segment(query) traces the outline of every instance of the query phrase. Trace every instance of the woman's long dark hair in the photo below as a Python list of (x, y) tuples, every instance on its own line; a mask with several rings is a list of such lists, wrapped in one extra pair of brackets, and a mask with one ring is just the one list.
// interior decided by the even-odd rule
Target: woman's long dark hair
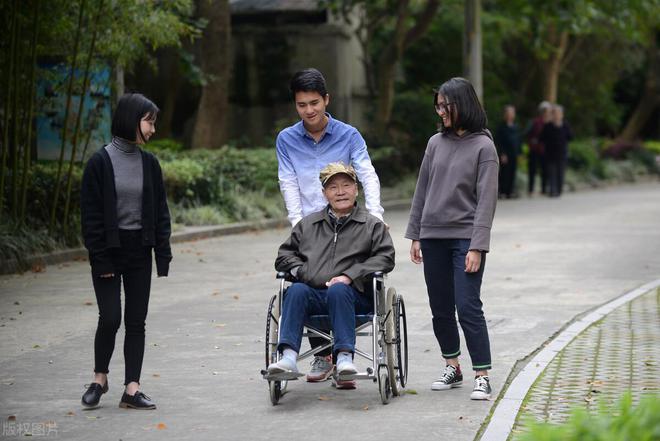
[(466, 79), (459, 77), (455, 77), (447, 81), (434, 90), (434, 106), (437, 102), (438, 95), (442, 95), (450, 106), (450, 117), (452, 122), (451, 127), (446, 127), (442, 126), (441, 132), (454, 132), (458, 129), (463, 129), (469, 132), (475, 133), (483, 130), (487, 127), (487, 115), (471, 83)]
[(111, 130), (112, 135), (126, 140), (132, 142), (136, 142), (138, 133), (142, 142), (147, 142), (140, 129), (140, 122), (146, 114), (149, 120), (155, 120), (160, 109), (150, 100), (143, 95), (138, 93), (126, 93), (120, 98), (114, 113), (112, 121)]

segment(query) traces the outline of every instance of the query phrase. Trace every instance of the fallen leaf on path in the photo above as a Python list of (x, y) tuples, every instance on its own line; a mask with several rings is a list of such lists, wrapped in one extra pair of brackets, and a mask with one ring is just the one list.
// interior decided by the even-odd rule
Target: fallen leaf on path
[(407, 394), (416, 395), (419, 393), (415, 390), (413, 389), (406, 389), (404, 392)]
[(366, 411), (370, 408), (369, 407), (368, 405), (364, 405), (362, 409)]
[(34, 345), (33, 346), (34, 349), (40, 348), (40, 345), (36, 344)]
[(222, 328), (226, 326), (226, 324), (222, 323), (223, 324), (219, 324), (213, 325), (217, 328)]
[(14, 421), (16, 420), (16, 416), (14, 415), (9, 415), (7, 419), (9, 421)]
[(166, 424), (162, 423), (158, 423), (156, 426), (157, 429), (159, 430), (163, 430), (167, 428)]
[(93, 302), (89, 301), (87, 301), (83, 304), (87, 306), (92, 306), (93, 304)]
[(20, 302), (19, 301), (15, 301), (14, 304), (15, 305), (20, 305)]
[(99, 419), (101, 418), (98, 416), (87, 416), (87, 420), (88, 419), (92, 420)]
[(233, 297), (236, 301), (237, 300), (239, 299), (239, 295), (233, 295)]
[(332, 399), (326, 396), (322, 395), (318, 397), (318, 400), (323, 401), (328, 401)]
[(152, 377), (159, 378), (160, 376), (160, 374), (156, 373), (155, 373), (151, 375), (154, 376)]
[(43, 265), (39, 264), (34, 264), (31, 269), (32, 272), (36, 273), (40, 273), (45, 271), (45, 267)]
[(75, 416), (75, 413), (72, 411), (70, 411), (66, 413), (67, 418), (68, 417)]
[(217, 290), (215, 291), (210, 295), (215, 296), (216, 296), (220, 295), (220, 291)]

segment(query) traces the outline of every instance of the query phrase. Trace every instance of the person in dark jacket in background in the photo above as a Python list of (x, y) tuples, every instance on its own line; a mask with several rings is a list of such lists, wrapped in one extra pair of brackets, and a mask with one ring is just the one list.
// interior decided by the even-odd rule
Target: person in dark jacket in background
[(423, 265), (432, 317), (433, 329), (446, 365), (441, 377), (432, 383), (431, 390), (448, 390), (462, 384), (463, 377), (459, 363), (460, 343), (456, 317), (457, 312), (475, 373), (474, 385), (470, 398), (476, 400), (489, 400), (491, 393), (488, 372), (492, 366), (488, 331), (480, 297), (486, 254), (489, 250), (491, 228), (498, 196), (498, 156), (490, 133), (486, 128), (488, 118), (470, 82), (462, 78), (452, 78), (437, 89), (434, 98), (434, 105), (442, 123), (441, 133), (435, 134), (429, 140), (420, 169), (405, 237), (412, 240), (410, 252), (412, 262)]
[(565, 171), (568, 154), (568, 143), (573, 137), (572, 131), (568, 123), (564, 121), (564, 116), (563, 107), (559, 105), (553, 105), (552, 109), (551, 120), (545, 124), (539, 138), (545, 147), (545, 152), (549, 191), (549, 197), (559, 197), (563, 189)]
[(120, 98), (112, 120), (112, 141), (91, 157), (84, 170), (81, 192), (81, 222), (83, 239), (89, 254), (93, 284), (99, 311), (99, 317), (94, 344), (94, 378), (82, 398), (82, 405), (86, 408), (98, 407), (101, 395), (108, 391), (108, 369), (114, 348), (116, 334), (121, 322), (121, 301), (120, 290), (123, 281), (125, 300), (124, 315), (125, 331), (124, 349), (125, 365), (125, 389), (119, 405), (124, 408), (141, 409), (156, 409), (154, 402), (139, 389), (145, 342), (145, 323), (148, 307), (152, 273), (152, 249), (155, 256), (158, 277), (167, 277), (172, 256), (170, 245), (171, 224), (161, 169), (156, 157), (140, 148), (155, 132), (155, 122), (159, 108), (142, 94), (128, 93)]
[(551, 109), (552, 105), (547, 101), (542, 101), (538, 107), (538, 115), (532, 122), (527, 131), (526, 137), (529, 149), (528, 156), (528, 195), (530, 196), (534, 193), (535, 180), (537, 169), (541, 179), (541, 193), (544, 194), (547, 192), (547, 183), (545, 157), (544, 147), (542, 143), (539, 139), (540, 134), (545, 124), (550, 120), (551, 114)]
[(496, 129), (495, 138), (495, 144), (498, 152), (500, 163), (499, 186), (499, 193), (501, 197), (511, 198), (515, 196), (515, 182), (517, 167), (517, 161), (521, 144), (519, 126), (515, 123), (516, 113), (515, 106), (509, 105), (504, 107), (503, 120)]

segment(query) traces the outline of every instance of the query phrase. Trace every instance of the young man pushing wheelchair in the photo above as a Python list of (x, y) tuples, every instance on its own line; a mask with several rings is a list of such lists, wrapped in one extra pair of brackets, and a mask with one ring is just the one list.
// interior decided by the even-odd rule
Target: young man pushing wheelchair
[(290, 272), (297, 280), (288, 289), (283, 300), (278, 349), (283, 357), (267, 367), (268, 375), (298, 374), (297, 359), (300, 348), (305, 320), (312, 315), (328, 315), (331, 323), (334, 336), (333, 352), (336, 359), (336, 373), (339, 377), (352, 375), (358, 372), (353, 362), (356, 336), (356, 314), (367, 314), (374, 311), (373, 298), (367, 277), (377, 271), (390, 272), (395, 266), (395, 250), (386, 225), (357, 204), (358, 188), (356, 173), (353, 167), (338, 163), (332, 163), (321, 170), (320, 179), (328, 206), (322, 210), (307, 216), (295, 225), (290, 236), (280, 247), (275, 264), (276, 271)]

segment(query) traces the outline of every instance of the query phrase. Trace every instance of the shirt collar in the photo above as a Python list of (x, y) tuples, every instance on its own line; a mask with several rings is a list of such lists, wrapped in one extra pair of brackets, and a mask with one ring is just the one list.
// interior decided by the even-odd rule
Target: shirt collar
[[(328, 118), (328, 123), (326, 126), (325, 131), (323, 136), (327, 135), (331, 135), (333, 134), (336, 123), (332, 116), (327, 112), (324, 113)], [(299, 128), (298, 132), (301, 137), (309, 136), (305, 128), (303, 120), (302, 119), (299, 123)]]

